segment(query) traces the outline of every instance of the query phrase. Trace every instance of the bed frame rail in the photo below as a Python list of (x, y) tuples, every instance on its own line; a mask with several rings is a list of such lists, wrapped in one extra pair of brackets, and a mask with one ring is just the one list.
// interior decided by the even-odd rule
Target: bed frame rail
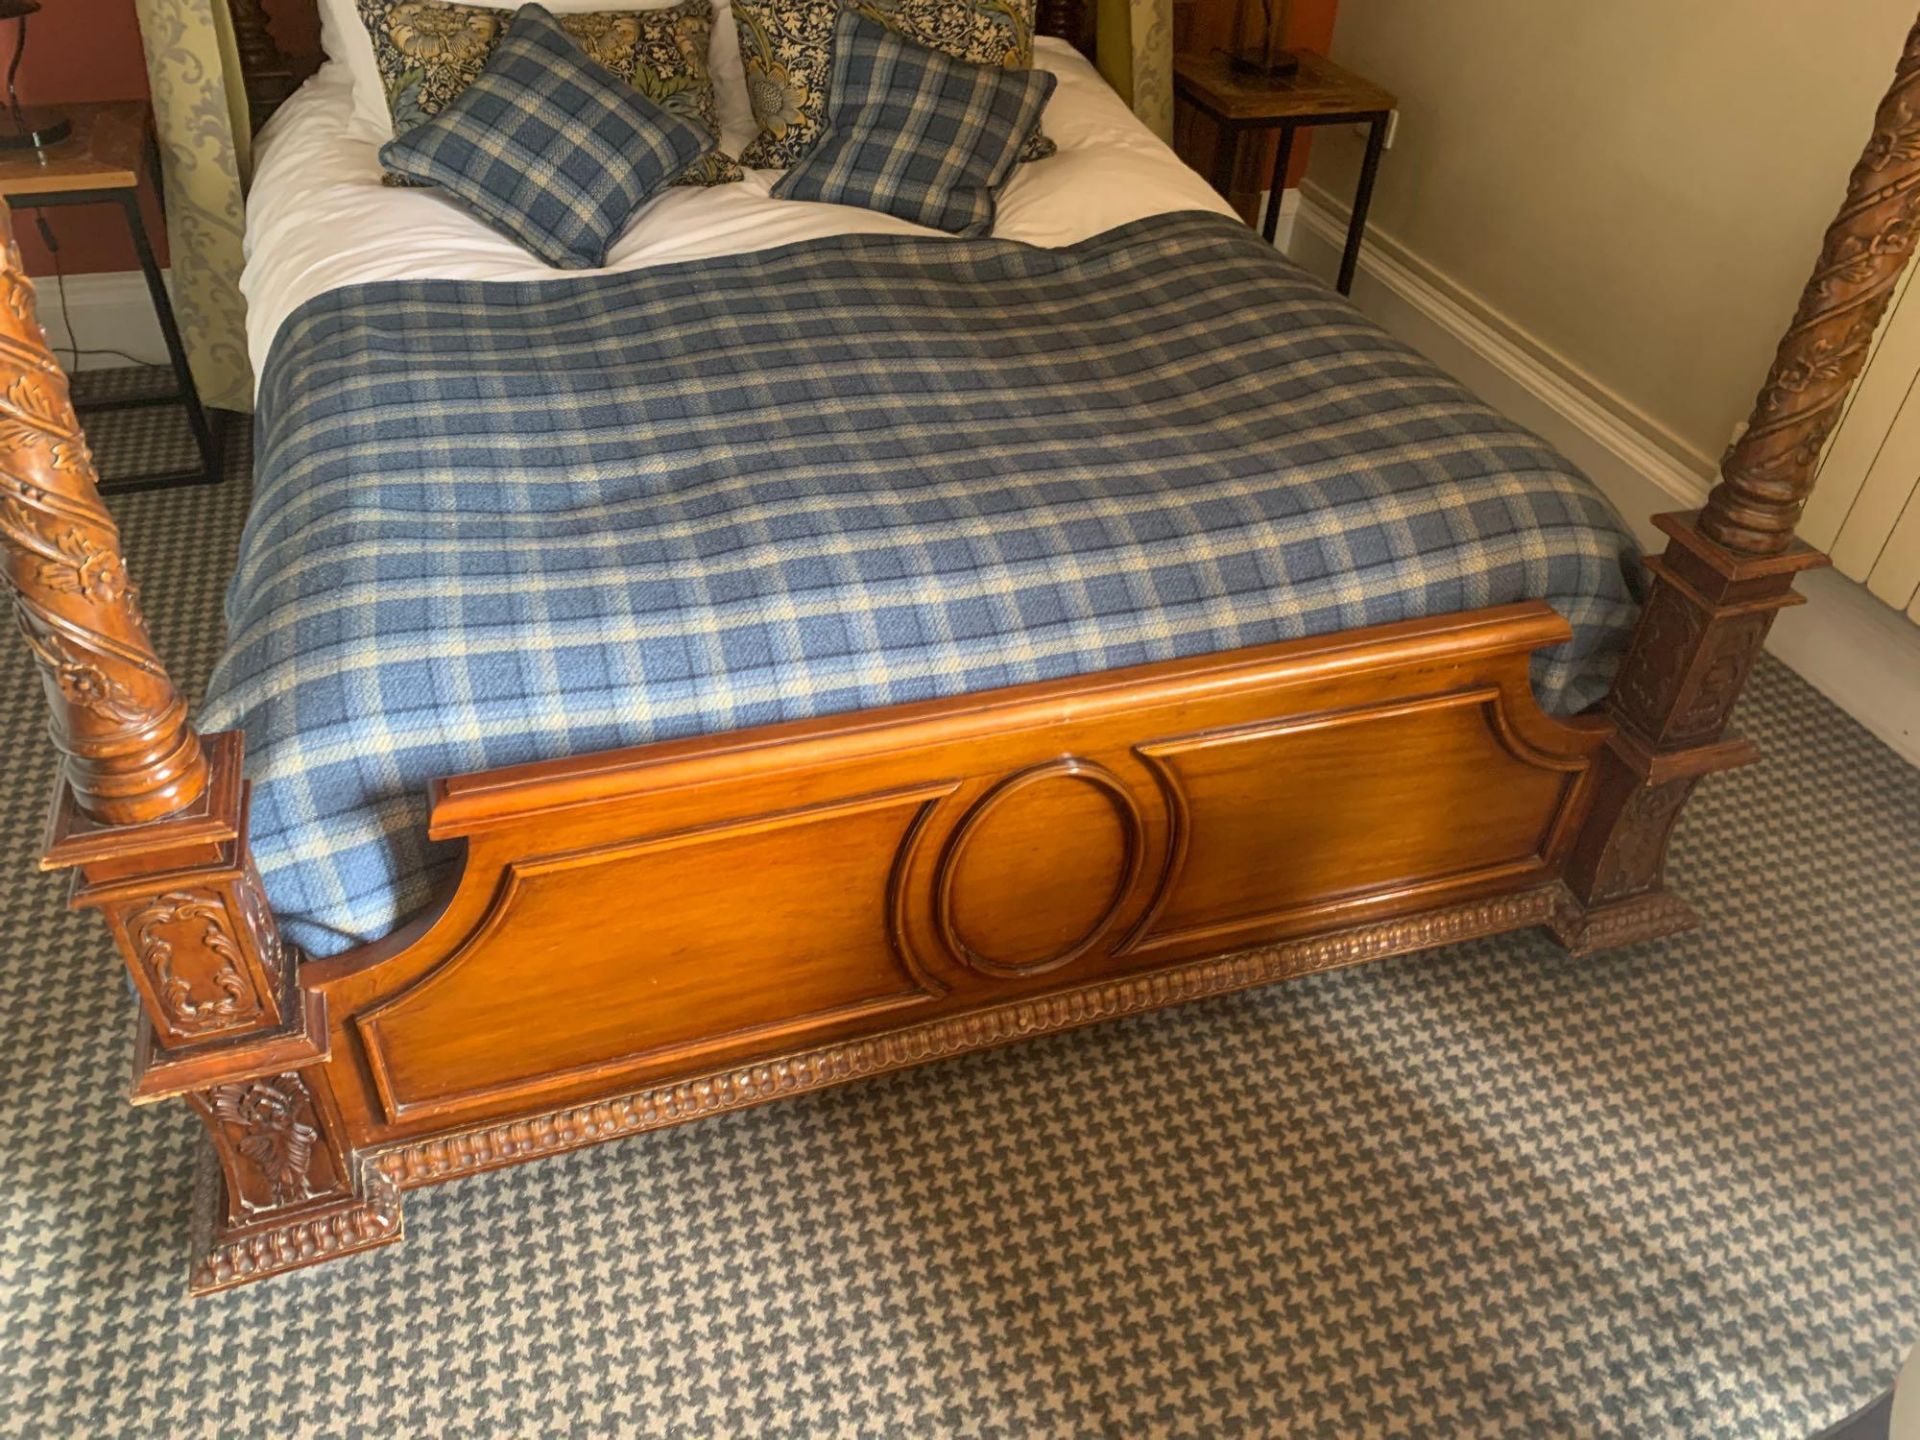
[[(1920, 224), (1920, 23), (1915, 28), (1749, 425), (1701, 514), (1659, 517), (1670, 540), (1604, 718), (1569, 727), (1532, 711), (1524, 652), (1559, 632), (1539, 607), (1474, 615), (993, 697), (975, 697), (844, 726), (721, 740), (447, 782), (434, 823), (469, 843), (468, 875), (442, 914), (366, 952), (306, 965), (281, 941), (248, 853), (240, 737), (198, 735), (150, 640), (60, 371), (47, 348), (4, 210), (0, 227), (0, 567), (44, 687), (60, 763), (43, 864), (71, 872), (73, 904), (100, 911), (141, 998), (134, 1098), (185, 1098), (213, 1142), (194, 1289), (210, 1289), (398, 1238), (400, 1187), (1113, 1014), (1468, 935), (1545, 923), (1575, 951), (1671, 932), (1693, 919), (1662, 881), (1667, 838), (1697, 780), (1755, 755), (1725, 732), (1732, 707), (1796, 574), (1824, 558), (1791, 538), (1818, 456)], [(487, 948), (516, 903), (574, 905), (584, 874), (673, 894), (679, 848), (797, 833), (795, 814), (839, 818), (800, 846), (770, 841), (791, 864), (824, 866), (872, 829), (903, 907), (862, 917), (865, 960), (796, 971), (822, 1002), (787, 1024), (716, 1007), (698, 1025), (628, 1053), (566, 1019), (534, 1072), (461, 1049), (460, 1028), (494, 1013)], [(1437, 737), (1456, 749), (1421, 813), (1500, 784), (1501, 820), (1467, 814), (1444, 845), (1418, 827), (1401, 835), (1404, 874), (1389, 865), (1343, 899), (1335, 882), (1262, 911), (1240, 859), (1282, 843), (1312, 861), (1316, 836), (1275, 811), (1286, 766), (1321, 767), (1347, 802), (1399, 824), (1365, 764), (1411, 773)], [(1022, 845), (1066, 826), (1095, 835), (1069, 894), (1087, 933), (1055, 934), (1028, 903)], [(1191, 906), (1172, 888), (1204, 808), (1220, 823)], [(1362, 715), (1393, 743), (1317, 750), (1337, 714)], [(981, 715), (1025, 705), (1026, 729), (995, 722), (1005, 740), (982, 749)], [(1337, 803), (1326, 816), (1351, 858), (1371, 855)], [(631, 989), (614, 995), (635, 1023), (656, 1024)], [(860, 748), (891, 726), (885, 754)]]

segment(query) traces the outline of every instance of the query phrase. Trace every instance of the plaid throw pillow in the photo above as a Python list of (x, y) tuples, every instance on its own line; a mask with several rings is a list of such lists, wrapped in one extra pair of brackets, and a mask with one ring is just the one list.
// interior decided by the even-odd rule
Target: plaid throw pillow
[(607, 248), (643, 204), (712, 148), (715, 140), (701, 125), (671, 114), (591, 61), (551, 14), (534, 3), (518, 11), (478, 78), (434, 116), (381, 147), (380, 160), (391, 173), (432, 185), (461, 200), (480, 217), (553, 266), (572, 269), (603, 265)]
[(856, 9), (843, 10), (836, 25), (827, 130), (816, 147), (773, 186), (774, 197), (858, 205), (962, 236), (983, 236), (992, 232), (996, 192), (1014, 168), (1057, 82), (1051, 73), (969, 64), (906, 40)]
[[(357, 0), (357, 11), (365, 27), (395, 136), (435, 116), (475, 80), (496, 48), (512, 17), (508, 10), (436, 0)], [(591, 59), (668, 111), (704, 125), (717, 138), (721, 129), (708, 61), (714, 16), (711, 0), (682, 0), (666, 9), (566, 12), (556, 20)], [(734, 160), (716, 148), (679, 178), (677, 185), (711, 185), (741, 180), (743, 174)], [(389, 173), (387, 184), (411, 183)]]
[[(825, 127), (836, 26), (843, 0), (734, 0), (731, 6), (758, 135), (741, 156), (742, 163), (756, 168), (784, 168), (798, 162), (816, 144)], [(1025, 70), (1033, 67), (1036, 0), (854, 0), (871, 18), (907, 39), (965, 62)], [(1022, 155), (1023, 160), (1044, 159), (1055, 153), (1054, 143), (1036, 129)]]

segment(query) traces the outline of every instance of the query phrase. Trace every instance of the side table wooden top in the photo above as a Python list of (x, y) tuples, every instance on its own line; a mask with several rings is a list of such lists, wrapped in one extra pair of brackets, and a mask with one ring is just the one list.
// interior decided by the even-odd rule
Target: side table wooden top
[(1258, 82), (1235, 72), (1223, 54), (1179, 54), (1174, 61), (1176, 87), (1183, 96), (1218, 119), (1249, 121), (1375, 113), (1396, 109), (1395, 95), (1316, 54), (1299, 51), (1300, 70), (1293, 76), (1272, 83)]
[(139, 184), (150, 115), (145, 101), (64, 103), (58, 110), (72, 120), (73, 134), (41, 153), (29, 149), (0, 151), (0, 194), (19, 197), (86, 190), (131, 189)]

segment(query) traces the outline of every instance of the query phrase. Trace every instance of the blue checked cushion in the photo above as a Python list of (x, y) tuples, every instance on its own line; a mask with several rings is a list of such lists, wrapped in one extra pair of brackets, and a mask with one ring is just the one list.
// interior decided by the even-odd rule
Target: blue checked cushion
[(826, 132), (816, 147), (774, 185), (774, 197), (856, 205), (970, 238), (992, 233), (996, 192), (1012, 172), (1056, 84), (1052, 73), (969, 64), (905, 39), (858, 10), (848, 8), (837, 19)]
[[(370, 41), (394, 136), (437, 115), (479, 76), (512, 20), (511, 11), (439, 0), (357, 0), (356, 9)], [(592, 60), (669, 111), (702, 124), (717, 139), (720, 129), (715, 92), (708, 64), (714, 16), (711, 0), (684, 0), (665, 9), (570, 11), (555, 18)], [(676, 184), (707, 186), (742, 180), (739, 164), (717, 148), (681, 175)], [(385, 183), (398, 186), (413, 183), (389, 172)]]
[(553, 266), (572, 269), (603, 265), (608, 246), (626, 227), (637, 210), (713, 147), (714, 137), (700, 125), (670, 113), (592, 61), (549, 12), (534, 3), (520, 8), (478, 78), (434, 116), (381, 147), (380, 160), (390, 172), (434, 186), (465, 203), (475, 214)]
[[(742, 154), (742, 162), (752, 167), (785, 169), (803, 158), (824, 133), (837, 18), (845, 0), (732, 0), (732, 13), (754, 118), (760, 132)], [(966, 62), (1022, 70), (1034, 67), (1035, 0), (851, 0), (877, 22), (912, 41)], [(1021, 157), (1031, 162), (1055, 154), (1055, 144), (1036, 129)], [(418, 4), (422, 0), (358, 0), (361, 5), (385, 3)]]

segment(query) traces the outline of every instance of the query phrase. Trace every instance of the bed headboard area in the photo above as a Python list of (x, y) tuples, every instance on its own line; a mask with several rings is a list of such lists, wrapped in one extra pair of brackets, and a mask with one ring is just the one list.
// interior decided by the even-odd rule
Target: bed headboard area
[(1038, 34), (1066, 40), (1092, 59), (1094, 45), (1094, 7), (1090, 0), (1038, 0), (1035, 29)]
[[(256, 131), (298, 85), (310, 66), (291, 60), (274, 37), (271, 21), (261, 0), (227, 0), (242, 68), (252, 126)], [(1091, 58), (1094, 50), (1093, 0), (1037, 0), (1036, 30), (1039, 34), (1067, 40)], [(294, 9), (312, 11), (315, 0), (285, 0), (275, 8), (283, 16)], [(612, 7), (620, 0), (607, 0)]]
[(298, 84), (300, 78), (293, 64), (283, 52), (274, 38), (261, 0), (228, 0), (249, 109), (252, 128), (256, 131)]

